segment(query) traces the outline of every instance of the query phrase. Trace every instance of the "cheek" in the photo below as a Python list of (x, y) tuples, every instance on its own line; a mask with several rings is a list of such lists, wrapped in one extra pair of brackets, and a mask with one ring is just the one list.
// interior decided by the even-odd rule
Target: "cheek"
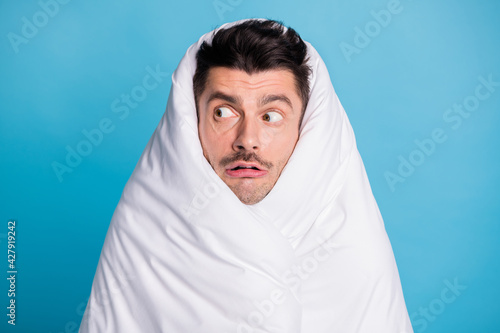
[(204, 156), (210, 161), (213, 157), (213, 151), (212, 151), (214, 146), (212, 142), (213, 142), (213, 135), (210, 128), (209, 127), (208, 128), (206, 123), (203, 123), (200, 121), (198, 130), (200, 142), (202, 147)]
[(205, 124), (205, 126), (200, 128), (200, 140), (203, 148), (204, 154), (212, 164), (217, 163), (220, 159), (226, 155), (228, 150), (231, 149), (231, 144), (229, 132), (221, 133), (215, 130), (210, 124)]
[(271, 152), (272, 150), (272, 155), (276, 157), (276, 159), (282, 159), (290, 156), (294, 148), (298, 138), (298, 131), (290, 128), (283, 130), (278, 130), (272, 129), (264, 131), (261, 138), (264, 147), (268, 147)]

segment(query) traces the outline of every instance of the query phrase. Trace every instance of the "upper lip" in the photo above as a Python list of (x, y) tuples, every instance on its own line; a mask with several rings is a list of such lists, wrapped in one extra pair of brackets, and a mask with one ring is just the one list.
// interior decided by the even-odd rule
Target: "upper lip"
[(264, 170), (258, 163), (250, 162), (239, 161), (232, 163), (225, 168), (230, 170), (233, 169), (237, 167), (245, 167), (249, 168), (253, 167), (258, 169), (259, 170)]

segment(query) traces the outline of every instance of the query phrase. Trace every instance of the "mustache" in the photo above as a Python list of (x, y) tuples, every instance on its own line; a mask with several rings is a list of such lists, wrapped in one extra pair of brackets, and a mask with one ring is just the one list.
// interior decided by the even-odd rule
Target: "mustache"
[(273, 163), (266, 161), (259, 157), (256, 153), (252, 152), (247, 153), (243, 152), (237, 152), (237, 153), (225, 157), (221, 159), (219, 163), (220, 167), (224, 167), (229, 164), (234, 162), (244, 160), (242, 161), (249, 162), (256, 162), (265, 167), (269, 169), (273, 167)]

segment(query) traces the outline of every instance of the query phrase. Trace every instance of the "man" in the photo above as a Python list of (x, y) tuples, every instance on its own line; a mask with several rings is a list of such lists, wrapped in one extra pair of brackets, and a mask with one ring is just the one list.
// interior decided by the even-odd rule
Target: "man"
[(304, 332), (318, 333), (343, 332), (412, 332), (391, 247), (357, 150), (351, 127), (331, 85), (326, 67), (312, 46), (303, 42), (295, 31), (270, 20), (247, 20), (222, 26), (212, 34), (206, 34), (188, 50), (172, 78), (172, 87), (166, 112), (129, 180), (113, 217), (101, 255), (88, 305), (79, 332)]

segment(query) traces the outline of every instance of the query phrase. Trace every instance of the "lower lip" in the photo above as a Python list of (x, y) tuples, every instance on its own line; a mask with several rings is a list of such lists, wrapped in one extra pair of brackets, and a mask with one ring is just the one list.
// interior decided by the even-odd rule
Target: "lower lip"
[(254, 178), (261, 177), (267, 174), (267, 171), (263, 170), (247, 169), (240, 169), (236, 170), (226, 169), (226, 174), (231, 177), (242, 178)]

